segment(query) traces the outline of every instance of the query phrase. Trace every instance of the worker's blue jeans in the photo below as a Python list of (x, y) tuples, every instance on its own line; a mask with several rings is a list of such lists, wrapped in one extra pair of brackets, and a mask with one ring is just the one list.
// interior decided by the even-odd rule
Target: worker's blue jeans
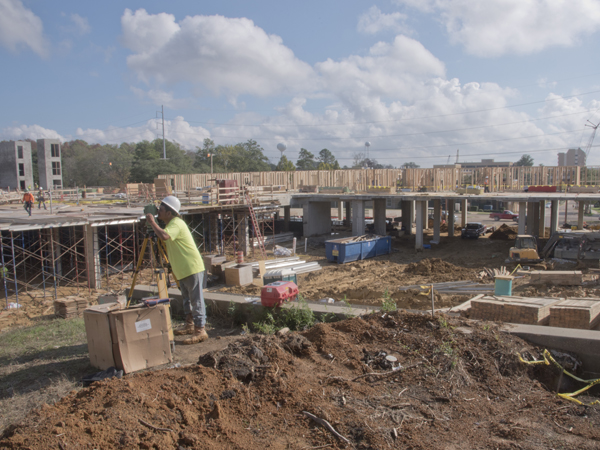
[(191, 313), (193, 317), (195, 326), (201, 328), (205, 327), (206, 321), (206, 312), (202, 286), (205, 273), (204, 271), (189, 276), (180, 280), (179, 281), (180, 288), (183, 300), (184, 311), (186, 315)]

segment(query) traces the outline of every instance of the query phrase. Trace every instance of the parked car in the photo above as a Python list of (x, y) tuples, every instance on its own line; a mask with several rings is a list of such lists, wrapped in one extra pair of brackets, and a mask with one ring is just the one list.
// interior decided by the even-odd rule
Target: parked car
[(511, 220), (518, 221), (519, 215), (512, 212), (513, 211), (507, 210), (502, 211), (504, 212), (498, 213), (491, 213), (488, 218), (492, 218), (497, 221), (501, 220)]
[(488, 227), (481, 223), (475, 222), (469, 222), (461, 231), (461, 238), (471, 238), (478, 239), (480, 235), (484, 235), (488, 231)]

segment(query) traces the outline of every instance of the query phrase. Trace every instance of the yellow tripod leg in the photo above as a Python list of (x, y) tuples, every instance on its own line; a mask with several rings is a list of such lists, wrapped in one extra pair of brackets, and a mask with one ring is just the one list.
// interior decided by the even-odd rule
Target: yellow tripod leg
[(134, 274), (131, 287), (129, 293), (126, 307), (129, 307), (131, 301), (135, 286), (137, 277), (139, 273), (142, 263), (146, 248), (149, 239), (150, 238), (146, 237), (143, 242), (138, 260)]

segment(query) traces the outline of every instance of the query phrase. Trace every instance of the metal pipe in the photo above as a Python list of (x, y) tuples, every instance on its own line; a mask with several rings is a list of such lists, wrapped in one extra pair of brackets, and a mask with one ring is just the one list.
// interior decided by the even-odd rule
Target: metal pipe
[(54, 286), (55, 296), (55, 300), (58, 299), (57, 293), (57, 289), (56, 268), (56, 264), (54, 246), (54, 241), (53, 236), (54, 238), (53, 228), (50, 228), (51, 248), (52, 261), (53, 273)]
[(17, 281), (16, 266), (15, 261), (14, 242), (14, 238), (12, 230), (10, 233), (11, 237), (11, 248), (12, 252), (13, 270), (15, 286), (15, 292), (17, 306), (19, 304), (18, 297), (18, 288)]

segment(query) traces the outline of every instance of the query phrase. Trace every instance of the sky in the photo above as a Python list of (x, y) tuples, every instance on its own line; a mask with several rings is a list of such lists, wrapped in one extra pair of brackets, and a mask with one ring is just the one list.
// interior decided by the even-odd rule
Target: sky
[(536, 165), (557, 166), (557, 154), (571, 148), (589, 149), (588, 165), (600, 165), (600, 136), (589, 145), (600, 116), (600, 58), (596, 57), (600, 34), (600, 0), (339, 0), (290, 2), (253, 0), (203, 1), (107, 0), (100, 2), (29, 0), (0, 0), (0, 47), (1, 79), (0, 140), (51, 138), (113, 144), (162, 138), (161, 110), (164, 106), (165, 137), (194, 152), (208, 137), (218, 145), (232, 145), (254, 139), (274, 164), (281, 158), (277, 143), (286, 144), (285, 155), (294, 163), (302, 147), (316, 155), (327, 147), (344, 167), (362, 153), (382, 164), (398, 167), (409, 161), (424, 166), (489, 159), (515, 162), (528, 153)]

